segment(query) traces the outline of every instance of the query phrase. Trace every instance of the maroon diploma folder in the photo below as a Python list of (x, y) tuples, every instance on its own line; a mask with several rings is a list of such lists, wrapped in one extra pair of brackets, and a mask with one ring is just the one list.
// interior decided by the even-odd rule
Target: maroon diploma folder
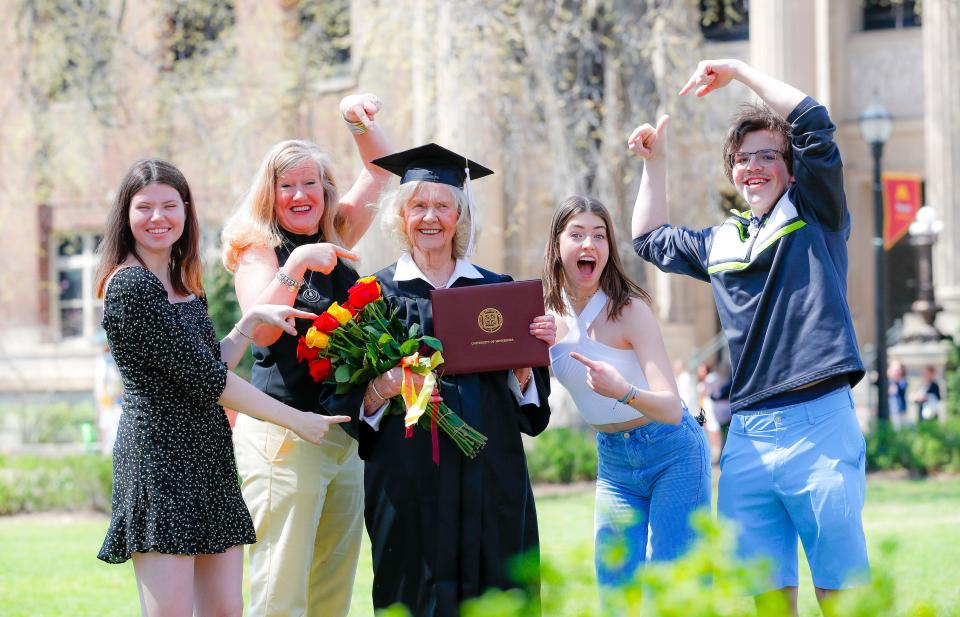
[(545, 314), (541, 280), (525, 280), (511, 282), (432, 290), (430, 294), (433, 310), (434, 334), (443, 344), (445, 361), (439, 370), (447, 374), (469, 373), (549, 365), (549, 353), (547, 344), (529, 333), (529, 326), (535, 317)]

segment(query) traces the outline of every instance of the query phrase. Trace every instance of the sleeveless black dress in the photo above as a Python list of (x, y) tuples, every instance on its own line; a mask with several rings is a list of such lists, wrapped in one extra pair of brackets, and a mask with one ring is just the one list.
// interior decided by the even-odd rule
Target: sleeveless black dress
[(105, 293), (103, 325), (124, 384), (123, 410), (113, 454), (112, 518), (98, 558), (111, 563), (125, 562), (134, 551), (192, 555), (222, 552), (233, 546), (257, 542), (252, 522), (240, 492), (229, 423), (217, 401), (225, 388), (227, 369), (220, 356), (219, 344), (202, 298), (171, 305), (161, 281), (144, 267), (132, 266), (115, 273)]

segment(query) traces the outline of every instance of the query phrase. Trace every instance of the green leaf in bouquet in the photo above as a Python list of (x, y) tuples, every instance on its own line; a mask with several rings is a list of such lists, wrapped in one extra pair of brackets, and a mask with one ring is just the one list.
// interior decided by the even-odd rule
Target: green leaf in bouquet
[(348, 393), (352, 389), (352, 385), (349, 383), (338, 383), (336, 389), (336, 395), (340, 395)]
[(400, 348), (396, 341), (392, 340), (384, 346), (384, 350), (388, 356), (396, 362), (402, 356)]
[(392, 336), (388, 333), (384, 333), (380, 335), (377, 341), (377, 345), (383, 346), (387, 344), (388, 342), (392, 341)]
[(356, 384), (367, 381), (373, 376), (373, 370), (369, 368), (365, 367), (354, 371), (350, 378), (350, 384)]
[(366, 347), (366, 356), (370, 361), (371, 364), (375, 364), (380, 355), (379, 349), (372, 343), (368, 343)]
[(418, 337), (420, 331), (420, 327), (418, 323), (414, 323), (410, 325), (408, 333), (409, 338), (414, 338)]
[(377, 362), (376, 365), (376, 371), (378, 374), (382, 374), (392, 369), (396, 365), (396, 361), (392, 361), (389, 359), (385, 359)]
[(347, 364), (343, 364), (335, 370), (334, 376), (338, 384), (348, 383), (350, 379), (352, 372), (351, 366)]
[(443, 352), (443, 346), (441, 341), (437, 338), (425, 335), (421, 339), (422, 343), (437, 351)]
[(364, 332), (372, 338), (379, 340), (381, 337), (382, 331), (378, 328), (368, 324), (363, 326)]
[(399, 351), (402, 356), (407, 356), (416, 352), (419, 348), (419, 340), (412, 338), (407, 340), (400, 346)]

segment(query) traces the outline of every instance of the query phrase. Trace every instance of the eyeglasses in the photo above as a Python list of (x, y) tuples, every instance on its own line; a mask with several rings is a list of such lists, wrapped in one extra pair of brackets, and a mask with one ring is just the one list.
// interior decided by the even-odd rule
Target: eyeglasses
[(784, 153), (774, 149), (762, 149), (754, 152), (736, 152), (730, 155), (730, 161), (733, 167), (740, 168), (748, 166), (752, 158), (756, 156), (758, 162), (762, 165), (769, 165), (784, 157)]

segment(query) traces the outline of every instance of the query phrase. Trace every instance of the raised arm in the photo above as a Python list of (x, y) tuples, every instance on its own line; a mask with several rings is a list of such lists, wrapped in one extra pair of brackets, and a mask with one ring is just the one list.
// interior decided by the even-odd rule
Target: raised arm
[[(380, 192), (391, 178), (392, 174), (384, 169), (370, 163), (370, 161), (394, 152), (394, 148), (374, 117), (382, 106), (381, 100), (374, 94), (360, 94), (346, 96), (340, 103), (340, 109), (343, 119), (356, 127), (353, 134), (364, 168), (350, 190), (342, 196), (338, 206), (338, 229), (347, 248), (352, 248), (366, 232), (376, 215), (376, 209), (367, 206), (376, 201)], [(360, 123), (366, 131), (362, 133), (356, 123)]]
[(759, 71), (739, 60), (732, 59), (702, 60), (693, 74), (678, 94), (682, 96), (694, 88), (696, 96), (701, 97), (728, 84), (732, 80), (739, 81), (751, 89), (772, 109), (784, 118), (807, 96), (798, 89)]
[(661, 226), (669, 223), (667, 200), (667, 140), (666, 127), (670, 116), (664, 115), (658, 121), (656, 127), (644, 123), (635, 129), (628, 140), (628, 148), (645, 160), (639, 189), (632, 216), (632, 237), (639, 237)]

